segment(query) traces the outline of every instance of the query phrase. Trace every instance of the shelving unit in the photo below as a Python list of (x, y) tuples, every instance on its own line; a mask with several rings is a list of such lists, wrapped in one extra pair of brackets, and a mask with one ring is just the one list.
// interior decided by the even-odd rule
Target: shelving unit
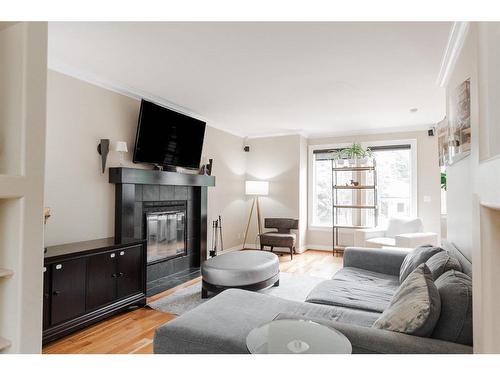
[[(332, 160), (332, 252), (334, 256), (338, 253), (343, 252), (344, 247), (339, 245), (339, 229), (366, 229), (371, 228), (374, 226), (353, 225), (343, 225), (338, 223), (338, 209), (345, 209), (373, 210), (375, 226), (377, 226), (378, 222), (377, 191), (377, 185), (376, 162), (374, 158), (370, 158), (371, 165), (338, 166), (339, 160)], [(359, 191), (362, 190), (373, 190), (373, 204), (355, 204), (355, 201), (351, 204), (338, 204), (338, 191), (341, 190)], [(339, 178), (338, 174), (343, 172), (358, 172), (373, 173), (373, 185), (338, 185)]]

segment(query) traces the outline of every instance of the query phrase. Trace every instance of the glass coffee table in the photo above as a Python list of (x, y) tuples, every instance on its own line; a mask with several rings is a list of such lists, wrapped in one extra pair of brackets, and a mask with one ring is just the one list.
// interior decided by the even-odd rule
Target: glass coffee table
[(341, 333), (334, 329), (318, 323), (306, 320), (283, 319), (272, 321), (252, 330), (248, 335), (246, 339), (246, 343), (248, 351), (253, 354), (352, 354), (352, 346), (348, 339)]

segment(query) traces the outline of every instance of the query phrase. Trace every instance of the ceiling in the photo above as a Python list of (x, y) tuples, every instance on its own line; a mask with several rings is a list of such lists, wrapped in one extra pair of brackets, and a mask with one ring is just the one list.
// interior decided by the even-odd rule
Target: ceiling
[(243, 136), (257, 136), (298, 133), (313, 136), (422, 129), (441, 120), (445, 113), (445, 93), (435, 82), (452, 24), (444, 22), (396, 23), (340, 22), (322, 23), (212, 23), (132, 22), (79, 23), (49, 23), (49, 68), (138, 97), (146, 97), (205, 119), (209, 125)]

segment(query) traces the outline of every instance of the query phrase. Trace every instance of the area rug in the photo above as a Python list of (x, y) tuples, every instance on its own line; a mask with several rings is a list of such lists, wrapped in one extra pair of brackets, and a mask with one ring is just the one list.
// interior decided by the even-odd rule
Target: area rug
[[(295, 301), (304, 301), (309, 293), (314, 287), (325, 279), (304, 274), (292, 273), (288, 273), (280, 272), (280, 285), (277, 287), (273, 287), (257, 292)], [(177, 315), (181, 315), (188, 311), (209, 300), (210, 299), (201, 299), (201, 281), (188, 287), (179, 290), (170, 295), (148, 304), (152, 309)]]

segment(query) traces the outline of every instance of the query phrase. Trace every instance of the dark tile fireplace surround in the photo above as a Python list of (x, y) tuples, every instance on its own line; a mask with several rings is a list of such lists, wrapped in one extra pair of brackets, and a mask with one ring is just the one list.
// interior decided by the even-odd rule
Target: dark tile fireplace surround
[(131, 238), (146, 238), (149, 232), (150, 252), (147, 265), (147, 294), (152, 295), (180, 284), (199, 275), (201, 261), (207, 258), (207, 191), (209, 186), (215, 186), (215, 177), (211, 176), (185, 174), (170, 172), (129, 168), (109, 168), (109, 182), (115, 184), (115, 239), (119, 241)]

